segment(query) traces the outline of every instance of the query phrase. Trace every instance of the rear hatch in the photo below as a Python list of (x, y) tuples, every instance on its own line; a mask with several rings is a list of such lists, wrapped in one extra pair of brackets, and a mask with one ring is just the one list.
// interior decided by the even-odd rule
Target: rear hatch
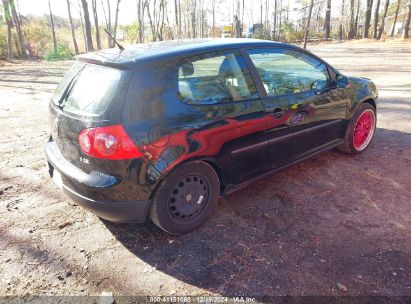
[(89, 157), (80, 150), (79, 139), (80, 132), (88, 128), (93, 128), (111, 125), (121, 124), (121, 111), (133, 70), (123, 65), (105, 64), (83, 60), (75, 63), (66, 74), (57, 88), (49, 104), (50, 112), (50, 120), (51, 140), (54, 141), (63, 157), (77, 167), (88, 173), (95, 171), (115, 173), (119, 167), (111, 161)]

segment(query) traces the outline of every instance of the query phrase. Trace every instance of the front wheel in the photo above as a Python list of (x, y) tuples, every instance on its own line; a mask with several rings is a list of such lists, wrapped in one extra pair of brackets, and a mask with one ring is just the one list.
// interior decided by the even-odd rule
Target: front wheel
[(163, 230), (169, 233), (178, 235), (187, 233), (202, 225), (208, 217), (217, 204), (218, 200), (220, 187), (218, 176), (212, 167), (207, 163), (200, 161), (194, 161), (182, 165), (170, 173), (161, 183), (154, 196), (152, 206), (150, 210), (150, 217), (153, 223)]
[(347, 129), (345, 138), (345, 142), (341, 145), (336, 148), (343, 153), (352, 154), (358, 154), (364, 151), (369, 145), (373, 137), (375, 131), (376, 125), (376, 112), (375, 108), (371, 105), (367, 103), (362, 103), (358, 108), (351, 120)]

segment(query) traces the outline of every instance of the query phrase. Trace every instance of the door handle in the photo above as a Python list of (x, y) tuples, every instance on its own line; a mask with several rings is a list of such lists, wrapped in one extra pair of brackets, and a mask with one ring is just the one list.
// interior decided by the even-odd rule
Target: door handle
[(280, 108), (274, 108), (276, 109), (272, 109), (267, 112), (270, 112), (270, 116), (272, 116), (276, 118), (281, 118), (282, 116), (285, 112), (286, 111), (284, 111)]

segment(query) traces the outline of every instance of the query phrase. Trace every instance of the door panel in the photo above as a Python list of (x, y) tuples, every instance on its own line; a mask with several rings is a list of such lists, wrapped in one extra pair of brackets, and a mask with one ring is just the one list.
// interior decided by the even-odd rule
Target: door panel
[[(253, 80), (241, 54), (236, 49), (203, 54), (179, 60), (176, 64), (176, 80), (170, 77), (170, 69), (163, 69), (165, 84), (153, 83), (152, 79), (159, 78), (159, 71), (152, 75), (146, 72), (140, 76), (138, 82), (145, 86), (146, 82), (153, 86), (153, 90), (141, 96), (138, 110), (134, 122), (127, 122), (127, 132), (136, 140), (139, 147), (158, 173), (165, 175), (177, 165), (193, 159), (201, 159), (215, 163), (222, 170), (225, 184), (237, 184), (269, 170), (268, 150), (267, 146), (265, 109), (262, 101), (258, 96)], [(168, 89), (157, 98), (158, 87), (164, 88), (169, 85)]]
[(248, 50), (251, 60), (267, 94), (263, 99), (267, 123), (267, 134), (268, 146), (271, 164), (273, 168), (279, 167), (299, 158), (303, 157), (321, 147), (330, 143), (343, 136), (343, 128), (347, 102), (343, 90), (334, 88), (325, 64), (308, 55), (293, 50), (277, 48)]

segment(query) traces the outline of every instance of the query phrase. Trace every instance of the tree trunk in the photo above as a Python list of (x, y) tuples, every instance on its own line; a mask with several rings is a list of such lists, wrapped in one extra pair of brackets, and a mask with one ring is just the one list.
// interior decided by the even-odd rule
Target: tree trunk
[(143, 43), (144, 39), (144, 8), (145, 2), (144, 4), (143, 0), (137, 0), (137, 9), (138, 27), (138, 43)]
[(384, 8), (384, 12), (383, 14), (381, 23), (378, 34), (377, 39), (380, 40), (383, 32), (384, 30), (385, 24), (385, 20), (387, 13), (389, 5), (389, 0), (386, 0), (386, 2)]
[(400, 6), (401, 2), (401, 0), (398, 0), (397, 2), (397, 6), (395, 14), (394, 21), (392, 27), (390, 36), (392, 37), (394, 36), (395, 28), (398, 16)]
[(341, 9), (341, 13), (339, 29), (339, 40), (342, 41), (344, 37), (343, 32), (343, 26), (344, 12), (344, 8), (345, 2), (346, 1), (342, 0)]
[(244, 16), (245, 4), (245, 0), (243, 0), (242, 3), (241, 19), (241, 23), (242, 35), (244, 32)]
[(403, 31), (402, 38), (405, 39), (409, 38), (409, 32), (411, 16), (411, 0), (410, 0), (407, 5), (407, 9), (408, 13), (406, 19)]
[(49, 9), (51, 24), (52, 34), (53, 40), (54, 54), (57, 54), (57, 43), (56, 39), (54, 23), (53, 18), (51, 7), (50, 0), (48, 0)]
[(78, 56), (79, 53), (78, 46), (75, 35), (75, 31), (72, 19), (70, 4), (69, 0), (67, 0), (67, 5), (69, 21), (70, 25), (72, 38), (73, 42), (74, 50), (75, 48), (75, 52)]
[(7, 23), (7, 47), (8, 59), (12, 59), (13, 55), (12, 46), (12, 30), (13, 24), (10, 12), (9, 3), (8, 5), (8, 0), (2, 0), (4, 10), (6, 25)]
[(274, 14), (273, 27), (273, 32), (272, 39), (275, 40), (276, 40), (277, 36), (276, 38), (277, 24), (277, 12), (278, 14), (277, 10), (278, 6), (277, 8), (277, 0), (274, 0), (274, 11), (273, 16)]
[(213, 38), (214, 36), (215, 38), (215, 20), (216, 22), (215, 15), (215, 8), (216, 0), (212, 0), (212, 33), (211, 33)]
[(358, 38), (358, 23), (359, 19), (360, 5), (361, 0), (357, 0), (357, 8), (355, 22), (354, 28), (355, 27), (354, 33), (354, 37), (357, 38)]
[(182, 1), (178, 0), (178, 4), (179, 18), (179, 26), (178, 28), (179, 38), (182, 38), (182, 21), (181, 6), (181, 2)]
[(192, 38), (196, 38), (196, 0), (192, 0), (191, 18), (192, 32)]
[(167, 23), (169, 30), (169, 32), (171, 40), (174, 40), (174, 36), (172, 28), (169, 20), (169, 16), (167, 6), (166, 4), (165, 9), (165, 14)]
[(325, 21), (324, 26), (325, 35), (325, 39), (329, 40), (330, 38), (330, 33), (331, 27), (330, 29), (331, 17), (331, 0), (327, 0), (326, 9)]
[(9, 9), (13, 18), (14, 23), (16, 30), (18, 38), (18, 41), (20, 56), (27, 59), (26, 48), (24, 41), (23, 36), (21, 29), (21, 25), (20, 20), (16, 11), (14, 0), (8, 0), (9, 2)]
[(102, 48), (102, 47), (100, 35), (99, 25), (98, 20), (97, 5), (96, 0), (92, 0), (92, 7), (94, 20), (96, 31), (96, 35), (97, 47), (100, 51)]
[(260, 0), (260, 22), (262, 25), (263, 21), (263, 7), (262, 0)]
[(354, 38), (355, 26), (355, 2), (354, 0), (350, 0), (350, 15), (349, 28), (348, 39), (352, 39)]
[(304, 40), (304, 49), (306, 49), (307, 42), (309, 31), (310, 24), (312, 12), (313, 7), (314, 3), (314, 0), (311, 0), (309, 11), (306, 27), (305, 31)]
[(118, 19), (119, 7), (121, 0), (117, 0), (115, 16), (115, 20), (113, 32), (113, 36), (116, 40), (117, 39), (116, 37), (117, 31)]
[(147, 15), (149, 19), (150, 26), (152, 34), (152, 38), (154, 42), (155, 40), (156, 42), (157, 38), (156, 32), (155, 25), (153, 22), (152, 15), (151, 17), (150, 9), (148, 1), (145, 4), (146, 9), (147, 7)]
[[(112, 34), (111, 14), (111, 11), (110, 0), (107, 0), (107, 4), (108, 22), (108, 29), (107, 29), (110, 34)], [(107, 34), (108, 44), (109, 48), (112, 48), (114, 46), (114, 42)]]
[(84, 14), (84, 21), (86, 36), (87, 47), (87, 51), (94, 51), (93, 43), (92, 38), (91, 25), (89, 15), (88, 5), (87, 0), (81, 0)]
[(364, 25), (364, 29), (363, 38), (368, 38), (369, 34), (369, 31), (371, 19), (371, 14), (373, 2), (373, 0), (367, 0), (367, 5), (365, 19)]
[(79, 13), (80, 17), (80, 22), (83, 36), (84, 44), (85, 51), (87, 52), (87, 42), (85, 30), (84, 25), (83, 16), (80, 0), (78, 0)]
[(16, 0), (16, 6), (17, 14), (20, 26), (21, 24), (22, 26), (22, 20), (20, 12), (19, 3), (19, 2), (20, 1)]
[(374, 16), (373, 34), (373, 38), (377, 40), (378, 30), (379, 12), (380, 0), (377, 0), (376, 9), (375, 7)]
[[(178, 7), (177, 0), (174, 0), (175, 17), (175, 19), (177, 30), (178, 32), (179, 24), (178, 9)], [(180, 38), (179, 35), (178, 36), (177, 34), (178, 38)]]
[(160, 5), (158, 17), (158, 24), (157, 29), (158, 29), (157, 33), (158, 37), (158, 40), (161, 41), (163, 40), (163, 33), (164, 15), (164, 0), (160, 0)]

